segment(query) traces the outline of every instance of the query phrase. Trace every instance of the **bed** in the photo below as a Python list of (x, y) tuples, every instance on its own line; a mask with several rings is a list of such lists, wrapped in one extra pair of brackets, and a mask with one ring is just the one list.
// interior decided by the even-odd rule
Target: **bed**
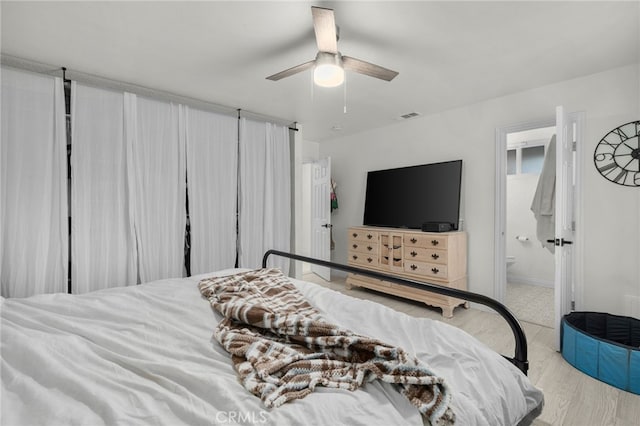
[[(260, 399), (245, 390), (239, 382), (228, 353), (212, 337), (213, 331), (222, 318), (201, 295), (197, 285), (205, 278), (229, 276), (243, 271), (226, 270), (187, 278), (163, 280), (131, 287), (113, 288), (80, 295), (51, 294), (19, 299), (3, 299), (1, 309), (1, 352), (2, 356), (1, 425), (75, 424), (80, 425), (209, 425), (213, 424), (276, 425), (421, 425), (426, 421), (393, 384), (375, 380), (354, 391), (319, 386), (307, 396), (270, 409), (265, 408)], [(458, 425), (512, 425), (529, 423), (542, 411), (543, 393), (531, 384), (526, 375), (526, 341), (518, 343), (514, 360), (497, 354), (463, 331), (438, 321), (411, 317), (370, 301), (356, 299), (317, 285), (297, 280), (291, 280), (300, 293), (326, 318), (357, 333), (399, 346), (425, 363), (446, 380), (452, 393), (451, 406)], [(264, 256), (279, 255), (342, 269), (349, 267), (270, 250)], [(469, 300), (476, 301), (478, 295), (468, 293)]]

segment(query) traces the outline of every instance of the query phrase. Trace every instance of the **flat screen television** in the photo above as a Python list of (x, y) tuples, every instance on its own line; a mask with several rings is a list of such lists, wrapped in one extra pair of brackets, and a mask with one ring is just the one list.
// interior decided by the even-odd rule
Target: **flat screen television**
[(374, 226), (420, 229), (425, 222), (435, 222), (450, 223), (453, 230), (458, 230), (459, 218), (461, 185), (462, 167), (462, 160), (444, 162), (368, 172), (363, 225)]

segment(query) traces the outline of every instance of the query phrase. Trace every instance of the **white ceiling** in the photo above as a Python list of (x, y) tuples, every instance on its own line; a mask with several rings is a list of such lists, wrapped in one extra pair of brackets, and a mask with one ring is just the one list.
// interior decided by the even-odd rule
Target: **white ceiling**
[[(307, 140), (320, 141), (398, 122), (396, 117), (409, 112), (428, 114), (556, 82), (640, 62), (640, 5), (639, 1), (613, 2), (504, 2), (362, 1), (316, 2), (229, 1), (181, 2), (152, 1), (134, 2), (1, 2), (2, 53), (228, 106), (301, 123)], [(339, 50), (344, 54), (396, 70), (400, 73), (391, 83), (352, 73), (347, 74), (346, 98), (347, 114), (343, 112), (345, 90), (312, 88), (310, 70), (278, 82), (268, 81), (264, 77), (315, 58), (316, 50), (310, 9), (312, 5), (334, 8), (340, 32)]]

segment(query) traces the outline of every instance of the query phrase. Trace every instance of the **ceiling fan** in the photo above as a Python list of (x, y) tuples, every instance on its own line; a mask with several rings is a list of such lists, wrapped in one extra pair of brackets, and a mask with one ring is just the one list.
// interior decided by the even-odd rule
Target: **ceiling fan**
[(314, 60), (296, 66), (267, 77), (268, 80), (277, 81), (314, 67), (314, 81), (317, 85), (325, 87), (335, 87), (341, 85), (344, 81), (344, 69), (380, 79), (390, 81), (397, 76), (398, 72), (361, 60), (351, 57), (342, 55), (337, 48), (338, 34), (333, 9), (311, 6), (316, 40), (318, 52)]

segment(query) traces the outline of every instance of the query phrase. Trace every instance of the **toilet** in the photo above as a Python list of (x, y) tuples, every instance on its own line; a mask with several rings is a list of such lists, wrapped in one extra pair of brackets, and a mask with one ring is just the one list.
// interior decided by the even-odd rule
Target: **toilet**
[(507, 268), (514, 264), (516, 260), (515, 256), (506, 256), (506, 264)]

